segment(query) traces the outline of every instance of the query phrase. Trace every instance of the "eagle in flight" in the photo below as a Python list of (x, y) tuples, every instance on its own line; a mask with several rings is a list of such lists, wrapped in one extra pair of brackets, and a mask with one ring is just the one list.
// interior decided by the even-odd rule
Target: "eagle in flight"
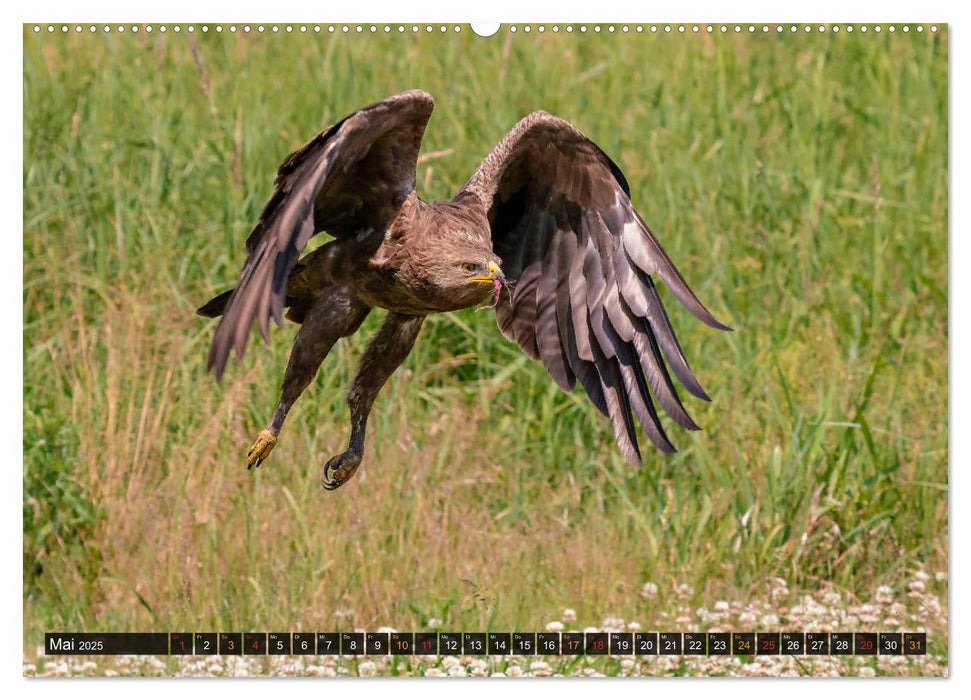
[[(282, 325), (283, 314), (301, 326), (296, 335), (275, 413), (248, 453), (249, 467), (261, 465), (274, 447), (289, 410), (314, 377), (336, 340), (354, 333), (374, 306), (388, 310), (382, 326), (365, 350), (347, 396), (351, 419), (350, 446), (325, 464), (321, 484), (335, 490), (353, 476), (362, 461), (367, 420), (377, 393), (409, 354), (427, 314), (469, 308), (491, 298), (501, 332), (542, 365), (560, 388), (569, 393), (579, 381), (594, 406), (611, 421), (616, 442), (625, 459), (636, 467), (642, 462), (634, 426), (638, 422), (653, 444), (666, 453), (676, 451), (661, 425), (654, 399), (674, 421), (688, 430), (699, 430), (683, 406), (664, 361), (691, 395), (710, 401), (688, 365), (651, 277), (656, 274), (687, 309), (710, 327), (730, 331), (701, 304), (630, 201), (630, 186), (618, 166), (596, 145), (570, 123), (540, 110), (527, 115), (502, 139), (451, 201), (427, 203), (416, 195), (416, 167), (423, 134), (435, 103), (428, 93), (413, 89), (361, 108), (325, 130), (284, 160), (278, 171), (273, 194), (246, 243), (248, 256), (235, 288), (216, 297), (198, 310), (199, 315), (220, 318), (207, 362), (221, 380), (231, 349), (241, 359), (255, 321), (268, 343), (270, 318)], [(309, 238), (324, 230), (335, 239), (300, 258)]]

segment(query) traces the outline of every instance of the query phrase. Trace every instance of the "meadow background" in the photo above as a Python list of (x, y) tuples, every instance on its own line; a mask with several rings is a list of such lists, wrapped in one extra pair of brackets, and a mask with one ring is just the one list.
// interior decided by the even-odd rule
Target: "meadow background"
[[(37, 34), (24, 28), (24, 650), (31, 662), (46, 630), (290, 630), (376, 629), (539, 630), (560, 619), (581, 629), (611, 620), (676, 630), (700, 625), (720, 600), (785, 617), (809, 595), (844, 609), (882, 597), (903, 628), (928, 627), (934, 652), (946, 656), (948, 519), (947, 332), (947, 32), (705, 34), (507, 32), (483, 40), (470, 32), (314, 33), (119, 32)], [(374, 312), (356, 336), (338, 345), (292, 413), (272, 457), (258, 470), (246, 471), (245, 452), (275, 406), (295, 325), (273, 330), (271, 347), (253, 343), (241, 364), (231, 363), (221, 386), (204, 368), (214, 322), (194, 316), (195, 307), (233, 284), (245, 258), (243, 243), (269, 195), (276, 165), (317, 131), (365, 103), (417, 86), (437, 97), (417, 177), (425, 199), (450, 198), (495, 143), (527, 112), (542, 108), (572, 121), (614, 158), (630, 180), (633, 201), (704, 303), (737, 331), (725, 335), (702, 326), (661, 289), (686, 353), (713, 402), (685, 401), (703, 432), (688, 433), (667, 422), (678, 455), (647, 452), (643, 469), (629, 468), (615, 448), (609, 426), (581, 393), (566, 395), (496, 329), (493, 313), (468, 311), (428, 318), (415, 350), (375, 402), (364, 467), (354, 480), (333, 494), (317, 487), (321, 464), (344, 448), (349, 426), (343, 397), (358, 356), (383, 315)], [(940, 601), (929, 615), (914, 590)], [(756, 629), (757, 620), (717, 623)]]

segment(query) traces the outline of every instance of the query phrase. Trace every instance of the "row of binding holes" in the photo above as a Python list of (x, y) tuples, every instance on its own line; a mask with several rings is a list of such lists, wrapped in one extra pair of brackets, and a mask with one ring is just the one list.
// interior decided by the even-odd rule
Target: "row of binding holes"
[[(194, 25), (160, 25), (156, 27), (152, 25), (85, 26), (81, 25), (33, 25), (34, 33), (75, 32), (132, 32), (193, 32), (267, 33), (380, 33), (433, 33), (462, 32), (461, 26), (403, 25), (248, 25), (202, 25), (198, 27)], [(594, 25), (590, 27), (586, 25), (552, 25), (548, 27), (544, 25), (510, 25), (508, 31), (514, 33), (521, 31), (525, 33), (535, 32), (598, 33), (632, 32), (673, 33), (766, 33), (773, 31), (783, 33), (840, 31), (865, 33), (869, 31), (880, 33), (885, 29), (880, 25), (819, 25), (815, 27), (808, 25), (662, 25)], [(901, 25), (898, 30), (908, 34), (912, 29), (911, 25)], [(894, 33), (898, 31), (897, 25), (890, 25), (885, 28), (887, 32)], [(924, 25), (915, 25), (913, 29), (917, 32), (924, 32)], [(938, 27), (931, 24), (930, 32), (938, 32)]]
[[(211, 31), (218, 33), (226, 31), (233, 33), (309, 33), (376, 33), (435, 32), (445, 33), (451, 30), (457, 33), (462, 31), (461, 26), (402, 25), (252, 25), (241, 25), (188, 26), (176, 25), (169, 26), (161, 25), (154, 27), (150, 25), (87, 26), (77, 25), (46, 25), (46, 32), (51, 33), (58, 31), (65, 33), (73, 31), (77, 33), (102, 31), (106, 33), (114, 32), (123, 33), (127, 31), (134, 33), (141, 31), (148, 33), (155, 31), (163, 33), (170, 31), (177, 33), (184, 31), (190, 33), (198, 32), (207, 33)], [(45, 29), (39, 25), (33, 25), (33, 31), (38, 34)]]

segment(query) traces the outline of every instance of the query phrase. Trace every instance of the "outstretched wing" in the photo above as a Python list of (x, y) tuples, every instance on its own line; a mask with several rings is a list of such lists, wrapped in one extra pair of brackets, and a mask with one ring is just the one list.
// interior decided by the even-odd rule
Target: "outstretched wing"
[(558, 386), (569, 393), (578, 379), (595, 406), (611, 420), (617, 444), (628, 461), (638, 467), (641, 459), (635, 432), (635, 417), (654, 444), (666, 453), (676, 451), (662, 428), (651, 394), (675, 422), (690, 430), (699, 429), (685, 410), (665, 366), (665, 358), (678, 379), (694, 396), (709, 400), (685, 359), (650, 275), (657, 274), (691, 313), (712, 327), (730, 331), (701, 304), (632, 205), (627, 179), (605, 153), (568, 122), (543, 112), (534, 112), (519, 122), (479, 167), (457, 198), (475, 195), (487, 209), (494, 247), (511, 287), (495, 307), (500, 330), (533, 358), (541, 361)]
[(288, 275), (310, 238), (322, 230), (339, 237), (375, 232), (383, 234), (414, 187), (417, 159), (424, 130), (435, 104), (431, 96), (421, 90), (403, 92), (358, 110), (322, 132), (288, 158), (279, 166), (273, 194), (246, 244), (249, 255), (215, 333), (209, 353), (208, 368), (216, 367), (217, 376), (222, 377), (231, 348), (241, 359), (254, 321), (258, 321), (264, 339), (268, 339), (270, 317), (281, 323)]

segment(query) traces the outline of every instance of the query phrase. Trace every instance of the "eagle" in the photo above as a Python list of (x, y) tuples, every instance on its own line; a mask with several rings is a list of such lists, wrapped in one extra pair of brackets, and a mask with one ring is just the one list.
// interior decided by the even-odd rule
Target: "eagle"
[[(273, 450), (290, 409), (315, 376), (335, 341), (354, 333), (374, 307), (388, 311), (378, 331), (365, 349), (347, 395), (351, 423), (348, 448), (325, 463), (320, 484), (329, 491), (347, 483), (362, 463), (368, 417), (378, 392), (411, 351), (427, 315), (473, 307), (491, 299), (500, 331), (543, 367), (561, 390), (571, 393), (578, 381), (595, 407), (609, 419), (618, 448), (630, 465), (641, 466), (636, 424), (663, 453), (676, 452), (660, 422), (655, 400), (674, 422), (690, 431), (700, 429), (685, 410), (671, 377), (671, 372), (690, 394), (711, 401), (689, 366), (658, 293), (655, 274), (693, 315), (712, 328), (731, 331), (701, 304), (631, 202), (629, 183), (615, 162), (571, 123), (541, 110), (528, 114), (497, 144), (451, 201), (425, 202), (416, 193), (416, 168), (423, 135), (435, 103), (430, 94), (413, 89), (365, 106), (324, 130), (284, 160), (277, 172), (274, 191), (246, 243), (247, 257), (235, 287), (197, 309), (201, 316), (219, 318), (206, 364), (221, 379), (231, 351), (242, 359), (254, 322), (268, 343), (270, 319), (282, 326), (283, 316), (299, 324), (274, 414), (247, 453), (248, 467), (259, 466)], [(301, 258), (309, 239), (322, 231), (334, 238)]]

